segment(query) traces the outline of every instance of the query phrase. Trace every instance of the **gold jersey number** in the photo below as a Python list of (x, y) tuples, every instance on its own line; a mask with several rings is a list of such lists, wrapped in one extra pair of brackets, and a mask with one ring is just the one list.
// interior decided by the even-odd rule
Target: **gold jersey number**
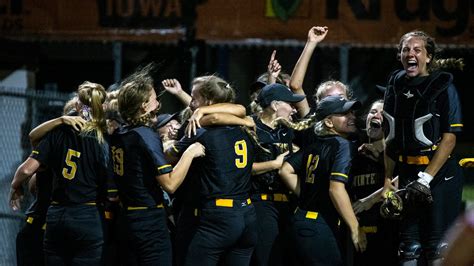
[(307, 161), (306, 170), (306, 178), (305, 182), (308, 183), (314, 184), (315, 177), (315, 173), (314, 173), (317, 168), (319, 161), (319, 155), (312, 156), (314, 155), (310, 154)]
[(247, 146), (245, 140), (236, 141), (234, 147), (235, 153), (238, 157), (239, 155), (239, 157), (235, 159), (235, 164), (237, 168), (245, 168), (247, 165)]
[(63, 177), (69, 180), (71, 180), (75, 178), (75, 176), (77, 169), (77, 165), (73, 158), (80, 158), (81, 153), (77, 151), (70, 149), (69, 148), (66, 156), (65, 161), (65, 162), (67, 166), (63, 168), (62, 173)]

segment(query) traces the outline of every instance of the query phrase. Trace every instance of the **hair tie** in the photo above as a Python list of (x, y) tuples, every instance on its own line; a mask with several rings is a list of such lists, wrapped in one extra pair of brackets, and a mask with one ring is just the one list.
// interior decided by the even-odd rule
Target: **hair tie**
[(91, 121), (92, 120), (91, 113), (91, 108), (87, 105), (83, 104), (80, 111), (81, 116), (87, 121)]

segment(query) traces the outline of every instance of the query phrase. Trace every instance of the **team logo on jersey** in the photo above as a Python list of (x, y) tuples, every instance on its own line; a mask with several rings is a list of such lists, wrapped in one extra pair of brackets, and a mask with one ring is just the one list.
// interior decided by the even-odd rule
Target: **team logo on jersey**
[(406, 93), (403, 94), (408, 98), (406, 99), (408, 99), (414, 96), (414, 94), (412, 94), (410, 90)]

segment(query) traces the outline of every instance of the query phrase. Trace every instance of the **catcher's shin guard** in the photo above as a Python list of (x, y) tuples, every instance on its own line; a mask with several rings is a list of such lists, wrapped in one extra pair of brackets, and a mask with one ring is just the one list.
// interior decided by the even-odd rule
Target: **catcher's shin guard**
[(417, 242), (411, 242), (407, 243), (403, 242), (399, 244), (399, 256), (401, 261), (404, 262), (402, 261), (418, 260), (420, 257), (422, 250), (421, 244)]

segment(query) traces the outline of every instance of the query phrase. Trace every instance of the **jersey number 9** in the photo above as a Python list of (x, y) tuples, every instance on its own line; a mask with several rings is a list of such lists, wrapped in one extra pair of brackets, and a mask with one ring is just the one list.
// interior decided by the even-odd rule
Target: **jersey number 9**
[(237, 168), (243, 168), (247, 166), (247, 146), (245, 140), (242, 140), (235, 142), (234, 148), (236, 156), (240, 156), (239, 157), (235, 159), (235, 164)]

